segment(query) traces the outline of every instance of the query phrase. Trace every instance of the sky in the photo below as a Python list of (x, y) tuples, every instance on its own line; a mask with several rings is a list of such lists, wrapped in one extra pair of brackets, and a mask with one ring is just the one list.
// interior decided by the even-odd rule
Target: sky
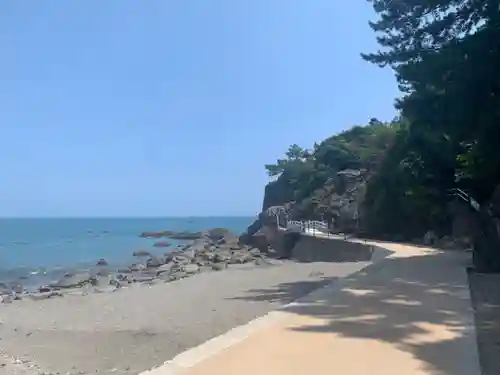
[(389, 121), (396, 113), (393, 104), (398, 92), (393, 73), (362, 61), (359, 53), (377, 50), (374, 33), (368, 28), (368, 21), (375, 19), (375, 13), (367, 1), (295, 0), (147, 0), (2, 0), (0, 6), (0, 217), (233, 216), (255, 215), (261, 209), (264, 187), (268, 180), (263, 164), (276, 162), (293, 142), (307, 148), (327, 137), (357, 124), (365, 124), (373, 117)]

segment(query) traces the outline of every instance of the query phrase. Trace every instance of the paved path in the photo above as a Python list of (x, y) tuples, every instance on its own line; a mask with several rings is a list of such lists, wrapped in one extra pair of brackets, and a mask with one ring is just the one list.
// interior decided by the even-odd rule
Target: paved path
[(182, 374), (186, 375), (263, 374), (284, 375), (321, 374), (378, 375), (480, 375), (470, 296), (465, 269), (466, 255), (458, 252), (440, 252), (429, 249), (403, 245), (378, 243), (393, 252), (390, 256), (339, 282), (334, 283), (279, 311), (274, 312), (178, 356), (165, 365), (146, 373), (150, 375)]

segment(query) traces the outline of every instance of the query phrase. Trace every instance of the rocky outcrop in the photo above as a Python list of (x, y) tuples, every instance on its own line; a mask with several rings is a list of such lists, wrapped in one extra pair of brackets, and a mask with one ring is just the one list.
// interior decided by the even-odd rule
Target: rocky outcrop
[(347, 169), (338, 172), (335, 176), (326, 181), (325, 185), (312, 192), (311, 196), (299, 201), (293, 201), (293, 190), (285, 175), (266, 185), (263, 203), (263, 210), (255, 220), (240, 237), (242, 243), (252, 244), (262, 249), (265, 238), (269, 237), (265, 233), (273, 230), (279, 223), (281, 227), (286, 227), (287, 220), (324, 220), (330, 223), (332, 230), (348, 233), (358, 231), (363, 221), (363, 202), (366, 192), (366, 183), (369, 177), (368, 170)]
[(239, 238), (225, 228), (217, 228), (204, 232), (202, 237), (163, 255), (154, 255), (147, 251), (137, 251), (132, 254), (137, 258), (135, 263), (129, 266), (114, 270), (99, 260), (94, 268), (80, 272), (67, 273), (57, 281), (42, 287), (35, 293), (28, 293), (21, 285), (15, 284), (0, 283), (0, 302), (7, 303), (26, 297), (35, 301), (64, 296), (68, 294), (77, 295), (85, 295), (89, 293), (104, 293), (113, 292), (133, 284), (145, 284), (149, 285), (179, 280), (202, 272), (221, 271), (232, 266), (245, 264), (249, 266), (268, 266), (274, 262), (257, 248), (240, 243)]

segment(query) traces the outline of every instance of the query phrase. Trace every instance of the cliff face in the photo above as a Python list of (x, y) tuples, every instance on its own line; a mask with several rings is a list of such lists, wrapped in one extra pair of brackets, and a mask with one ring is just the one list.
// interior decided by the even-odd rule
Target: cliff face
[(294, 200), (294, 190), (288, 179), (281, 177), (273, 181), (268, 183), (265, 187), (264, 192), (263, 204), (262, 208), (262, 212), (266, 211), (269, 207), (276, 206), (282, 206), (286, 203), (290, 202)]
[(393, 141), (399, 125), (391, 123), (385, 124), (374, 120), (366, 127), (358, 126), (334, 136), (330, 137), (315, 145), (313, 150), (305, 150), (296, 145), (290, 146), (283, 159), (278, 159), (275, 164), (266, 165), (267, 173), (275, 179), (267, 184), (264, 190), (262, 213), (259, 218), (248, 230), (246, 234), (247, 238), (258, 231), (275, 217), (269, 210), (274, 207), (281, 207), (284, 224), (287, 220), (326, 220), (334, 230), (345, 232), (359, 231), (363, 224), (363, 204), (367, 188), (367, 182), (374, 173)]

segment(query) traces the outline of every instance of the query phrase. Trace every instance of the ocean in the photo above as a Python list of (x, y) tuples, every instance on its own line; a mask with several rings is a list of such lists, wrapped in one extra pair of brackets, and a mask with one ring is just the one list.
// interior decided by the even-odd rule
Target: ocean
[[(0, 282), (12, 282), (18, 279), (23, 280), (23, 285), (35, 285), (56, 279), (70, 269), (80, 269), (92, 266), (102, 257), (112, 266), (119, 267), (133, 262), (132, 251), (143, 249), (160, 254), (164, 253), (170, 248), (156, 248), (152, 245), (159, 240), (140, 238), (140, 232), (166, 230), (195, 232), (217, 227), (227, 228), (236, 234), (243, 232), (253, 221), (254, 217), (195, 217), (191, 218), (102, 218), (40, 219), (0, 219)], [(172, 244), (171, 248), (184, 242), (168, 239), (163, 239)]]

